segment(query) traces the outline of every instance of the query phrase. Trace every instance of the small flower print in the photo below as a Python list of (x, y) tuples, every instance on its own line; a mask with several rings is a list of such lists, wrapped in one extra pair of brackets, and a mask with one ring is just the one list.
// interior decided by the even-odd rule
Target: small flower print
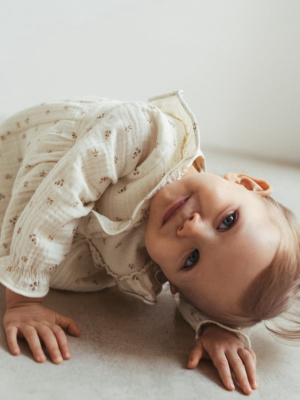
[(26, 135), (25, 132), (22, 136), (23, 139), (26, 139)]
[(3, 243), (4, 250), (5, 249), (9, 248), (8, 247), (8, 244), (7, 243)]
[(48, 110), (47, 109), (46, 114), (49, 114), (50, 112), (50, 110)]
[(23, 188), (24, 187), (28, 187), (28, 181), (26, 181), (25, 180)]
[(34, 282), (34, 283), (29, 285), (32, 291), (36, 291), (34, 290), (39, 286), (39, 282)]
[(111, 131), (109, 130), (105, 132), (105, 139), (106, 141), (109, 137), (111, 133)]
[(3, 141), (7, 139), (6, 138), (3, 134), (1, 137), (2, 142)]
[(12, 271), (12, 267), (10, 266), (6, 269), (10, 272)]
[(118, 159), (115, 155), (114, 160), (114, 161), (117, 165)]
[(54, 237), (50, 235), (49, 235), (47, 239), (53, 241)]
[(29, 259), (25, 256), (23, 256), (21, 257), (22, 261), (27, 262), (28, 260)]
[(51, 199), (50, 196), (47, 200), (47, 203), (51, 205), (53, 204), (53, 199)]
[(9, 135), (11, 134), (11, 131), (8, 131), (6, 132), (8, 136)]
[(136, 167), (133, 172), (133, 175), (138, 175), (139, 173), (138, 168)]
[(48, 153), (51, 153), (52, 151), (53, 150), (49, 150)]
[(134, 267), (134, 264), (130, 264), (127, 266), (131, 269), (135, 268)]
[(16, 124), (19, 129), (20, 127), (20, 123), (18, 121), (17, 124)]
[(106, 242), (106, 238), (102, 238), (102, 242), (105, 246)]
[(90, 127), (85, 130), (88, 132), (93, 128), (91, 127)]
[(197, 123), (194, 123), (193, 126), (193, 130), (196, 130), (197, 128)]
[(9, 221), (9, 222), (15, 225), (16, 221), (17, 223), (18, 215), (16, 215), (10, 220)]
[(79, 203), (78, 201), (77, 201), (73, 203), (73, 207), (76, 208)]
[(36, 235), (34, 234), (30, 235), (29, 236), (29, 237), (34, 244), (36, 244)]
[(195, 315), (197, 312), (194, 308), (191, 308), (190, 311), (191, 316)]
[(136, 156), (137, 158), (137, 155), (141, 153), (141, 150), (137, 148), (135, 150), (137, 151), (134, 152), (134, 156), (133, 154), (132, 158), (133, 160)]
[(115, 220), (117, 222), (123, 221), (124, 220), (118, 217), (116, 217)]
[(29, 119), (28, 116), (25, 120), (25, 123), (29, 124)]
[(100, 183), (99, 181), (100, 184), (104, 182), (108, 179), (108, 177), (105, 177), (101, 178)]
[(124, 193), (122, 192), (126, 191), (127, 187), (126, 189), (126, 185), (124, 188), (117, 192), (120, 193)]
[(75, 140), (77, 138), (77, 134), (74, 132), (72, 132), (72, 136)]
[(12, 175), (10, 174), (6, 174), (5, 177), (5, 179), (11, 179), (12, 177)]
[(0, 200), (4, 199), (6, 197), (4, 195), (0, 193)]
[(68, 110), (69, 106), (65, 106), (64, 109), (67, 110)]
[(20, 234), (22, 229), (20, 226), (17, 232), (17, 234)]
[(153, 120), (149, 117), (145, 119), (147, 120), (150, 124), (151, 124)]
[(116, 248), (120, 247), (122, 244), (122, 242), (120, 242), (114, 247)]
[(101, 196), (102, 194), (103, 193), (98, 191), (96, 195), (96, 197), (98, 200)]
[(40, 177), (44, 177), (46, 174), (46, 172), (44, 170), (39, 173)]
[(135, 274), (133, 277), (133, 280), (139, 280), (137, 276)]
[(96, 118), (99, 119), (103, 118), (105, 114), (103, 114), (99, 116)]
[(64, 179), (58, 181), (57, 182), (56, 180), (55, 185), (62, 186), (63, 186), (64, 182)]
[(32, 168), (33, 166), (29, 164), (26, 164), (25, 168), (28, 169), (28, 168)]
[(132, 128), (129, 124), (125, 129), (126, 132), (130, 132), (128, 131), (132, 130)]
[(18, 158), (18, 162), (21, 163), (23, 160), (23, 158)]
[(99, 153), (99, 151), (95, 149), (93, 153), (94, 157), (97, 157)]

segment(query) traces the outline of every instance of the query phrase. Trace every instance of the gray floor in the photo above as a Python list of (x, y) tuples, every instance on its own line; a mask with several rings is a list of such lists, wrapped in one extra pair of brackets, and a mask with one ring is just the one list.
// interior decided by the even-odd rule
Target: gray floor
[[(85, 398), (90, 400), (99, 399), (144, 399), (195, 399), (206, 398), (219, 399), (240, 398), (244, 396), (238, 388), (233, 392), (229, 392), (224, 388), (217, 372), (211, 362), (202, 361), (197, 369), (191, 371), (186, 369), (187, 358), (194, 341), (194, 332), (178, 313), (173, 298), (167, 291), (163, 292), (156, 306), (147, 306), (137, 299), (124, 295), (115, 288), (96, 293), (88, 294), (61, 292), (52, 290), (46, 299), (46, 304), (60, 312), (75, 319), (82, 332), (81, 338), (69, 338), (73, 358), (57, 366), (48, 361), (43, 364), (35, 363), (25, 342), (21, 342), (21, 355), (14, 357), (9, 354), (3, 329), (1, 331), (0, 342), (0, 387), (1, 399), (46, 400), (55, 398), (75, 400)], [(251, 339), (253, 348), (258, 358), (258, 378), (259, 388), (251, 395), (253, 399), (299, 399), (300, 387), (300, 347), (286, 346), (273, 339), (261, 325), (254, 329)], [(300, 169), (269, 163), (262, 163), (256, 160), (234, 157), (207, 150), (207, 171), (219, 174), (230, 172), (243, 172), (258, 178), (270, 180), (274, 187), (274, 197), (292, 209), (300, 219)], [(0, 286), (1, 306), (1, 316), (5, 309), (5, 289)]]

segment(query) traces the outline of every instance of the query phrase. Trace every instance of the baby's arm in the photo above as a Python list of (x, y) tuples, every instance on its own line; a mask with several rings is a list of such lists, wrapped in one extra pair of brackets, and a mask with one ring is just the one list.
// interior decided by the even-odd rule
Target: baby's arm
[(71, 355), (64, 329), (73, 336), (80, 336), (80, 331), (73, 320), (57, 313), (53, 310), (42, 305), (43, 298), (31, 298), (20, 295), (6, 288), (6, 297), (7, 307), (3, 322), (9, 348), (12, 354), (16, 355), (20, 354), (20, 349), (18, 345), (17, 338), (23, 338), (27, 341), (30, 348), (36, 361), (43, 362), (47, 359), (40, 343), (43, 342), (53, 362), (58, 364), (65, 360), (69, 359)]
[(251, 394), (253, 389), (257, 389), (256, 372), (256, 356), (252, 349), (245, 347), (243, 343), (238, 339), (235, 333), (224, 329), (214, 324), (206, 324), (203, 329), (203, 333), (196, 341), (193, 349), (190, 354), (188, 364), (188, 368), (192, 369), (196, 367), (201, 359), (210, 359), (218, 370), (221, 378), (225, 386), (230, 390), (235, 389), (231, 375), (230, 366), (233, 371), (238, 382), (245, 394)]

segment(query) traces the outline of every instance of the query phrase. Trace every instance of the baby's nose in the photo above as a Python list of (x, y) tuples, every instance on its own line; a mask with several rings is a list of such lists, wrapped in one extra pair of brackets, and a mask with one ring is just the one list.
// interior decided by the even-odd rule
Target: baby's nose
[(196, 212), (195, 212), (183, 222), (183, 224), (178, 228), (177, 233), (180, 236), (197, 235), (201, 235), (201, 230), (203, 233), (203, 229), (205, 228), (205, 221), (202, 220), (200, 214)]

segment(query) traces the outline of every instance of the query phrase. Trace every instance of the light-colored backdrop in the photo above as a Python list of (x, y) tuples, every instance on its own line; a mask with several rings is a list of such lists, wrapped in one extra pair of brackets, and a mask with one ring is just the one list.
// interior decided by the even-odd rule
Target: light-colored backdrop
[(49, 100), (85, 95), (144, 101), (151, 96), (183, 88), (185, 98), (196, 116), (201, 129), (203, 150), (214, 145), (235, 152), (246, 153), (300, 164), (300, 0), (87, 0), (0, 0), (0, 117), (5, 117), (21, 109)]

